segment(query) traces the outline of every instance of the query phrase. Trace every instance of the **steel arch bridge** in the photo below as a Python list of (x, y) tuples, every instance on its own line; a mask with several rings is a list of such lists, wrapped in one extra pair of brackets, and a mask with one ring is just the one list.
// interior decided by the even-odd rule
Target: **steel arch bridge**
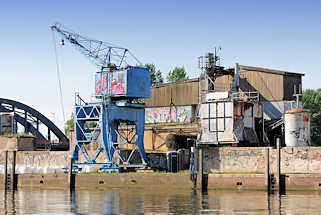
[[(13, 113), (14, 115), (15, 122), (21, 124), (24, 128), (25, 133), (29, 133), (33, 134), (36, 138), (40, 140), (49, 142), (51, 141), (52, 133), (59, 139), (59, 142), (69, 142), (69, 140), (61, 130), (52, 122), (46, 117), (42, 114), (33, 108), (17, 101), (12, 100), (3, 98), (0, 98), (0, 113)], [(47, 127), (47, 134), (43, 134), (39, 131), (39, 127), (40, 123)]]

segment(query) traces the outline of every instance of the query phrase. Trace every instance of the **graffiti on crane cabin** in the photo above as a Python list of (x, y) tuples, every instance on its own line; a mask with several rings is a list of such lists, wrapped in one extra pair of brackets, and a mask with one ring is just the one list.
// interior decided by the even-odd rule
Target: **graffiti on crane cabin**
[(174, 106), (170, 107), (166, 107), (146, 108), (145, 111), (145, 123), (160, 123), (179, 122), (191, 122), (192, 120), (192, 106)]
[(102, 72), (96, 73), (95, 78), (95, 95), (98, 96), (103, 96), (110, 95), (115, 96), (124, 95), (126, 92), (126, 79), (127, 77), (125, 72), (123, 71), (118, 71), (113, 73), (109, 74), (106, 72)]

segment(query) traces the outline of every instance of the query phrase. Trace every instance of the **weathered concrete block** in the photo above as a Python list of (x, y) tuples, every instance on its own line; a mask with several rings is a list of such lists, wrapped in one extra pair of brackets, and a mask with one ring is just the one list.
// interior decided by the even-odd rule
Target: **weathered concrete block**
[(20, 137), (12, 137), (0, 136), (0, 152), (3, 151), (34, 151), (35, 149), (35, 138), (30, 136)]
[[(264, 153), (265, 147), (217, 147), (215, 148), (209, 148), (204, 151), (204, 165), (205, 171), (212, 172), (237, 172), (241, 173), (248, 172), (264, 172), (265, 166)], [(321, 172), (321, 147), (285, 147), (281, 149), (281, 173), (304, 173), (308, 174)], [(270, 165), (270, 173), (277, 173), (277, 150), (270, 147), (270, 155), (269, 159)]]

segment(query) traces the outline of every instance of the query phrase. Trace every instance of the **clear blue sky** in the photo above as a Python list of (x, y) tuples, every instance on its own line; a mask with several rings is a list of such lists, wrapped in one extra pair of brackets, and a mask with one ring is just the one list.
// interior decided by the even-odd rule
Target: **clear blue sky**
[[(237, 62), (243, 65), (258, 66), (295, 72), (305, 73), (303, 80), (303, 88), (320, 88), (321, 48), (321, 1), (245, 1), (173, 1), (132, 1), (31, 1), (1, 1), (0, 6), (0, 42), (1, 46), (0, 57), (0, 70), (1, 74), (0, 97), (18, 100), (35, 108), (62, 126), (62, 115), (60, 106), (52, 34), (49, 26), (58, 21), (81, 34), (93, 38), (118, 44), (128, 48), (144, 63), (154, 63), (161, 71), (165, 78), (168, 71), (177, 66), (184, 66), (190, 78), (198, 76), (197, 57), (211, 50), (216, 46), (221, 46), (222, 66), (231, 67)], [(85, 58), (69, 45), (58, 47), (65, 111), (68, 118), (73, 110), (74, 93), (79, 92), (87, 101), (93, 93), (93, 76), (97, 69)]]

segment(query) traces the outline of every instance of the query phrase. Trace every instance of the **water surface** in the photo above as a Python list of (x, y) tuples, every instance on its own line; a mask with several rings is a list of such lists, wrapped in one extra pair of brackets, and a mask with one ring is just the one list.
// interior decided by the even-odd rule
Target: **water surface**
[(1, 199), (0, 208), (1, 214), (321, 214), (321, 192), (288, 192), (284, 195), (273, 194), (268, 196), (266, 192), (256, 191), (216, 191), (214, 190), (203, 193), (187, 189), (156, 189), (120, 188), (118, 189), (89, 189), (91, 190), (80, 189), (70, 193), (69, 190), (52, 190), (48, 189), (20, 190), (13, 192), (8, 192), (0, 191), (1, 195)]

